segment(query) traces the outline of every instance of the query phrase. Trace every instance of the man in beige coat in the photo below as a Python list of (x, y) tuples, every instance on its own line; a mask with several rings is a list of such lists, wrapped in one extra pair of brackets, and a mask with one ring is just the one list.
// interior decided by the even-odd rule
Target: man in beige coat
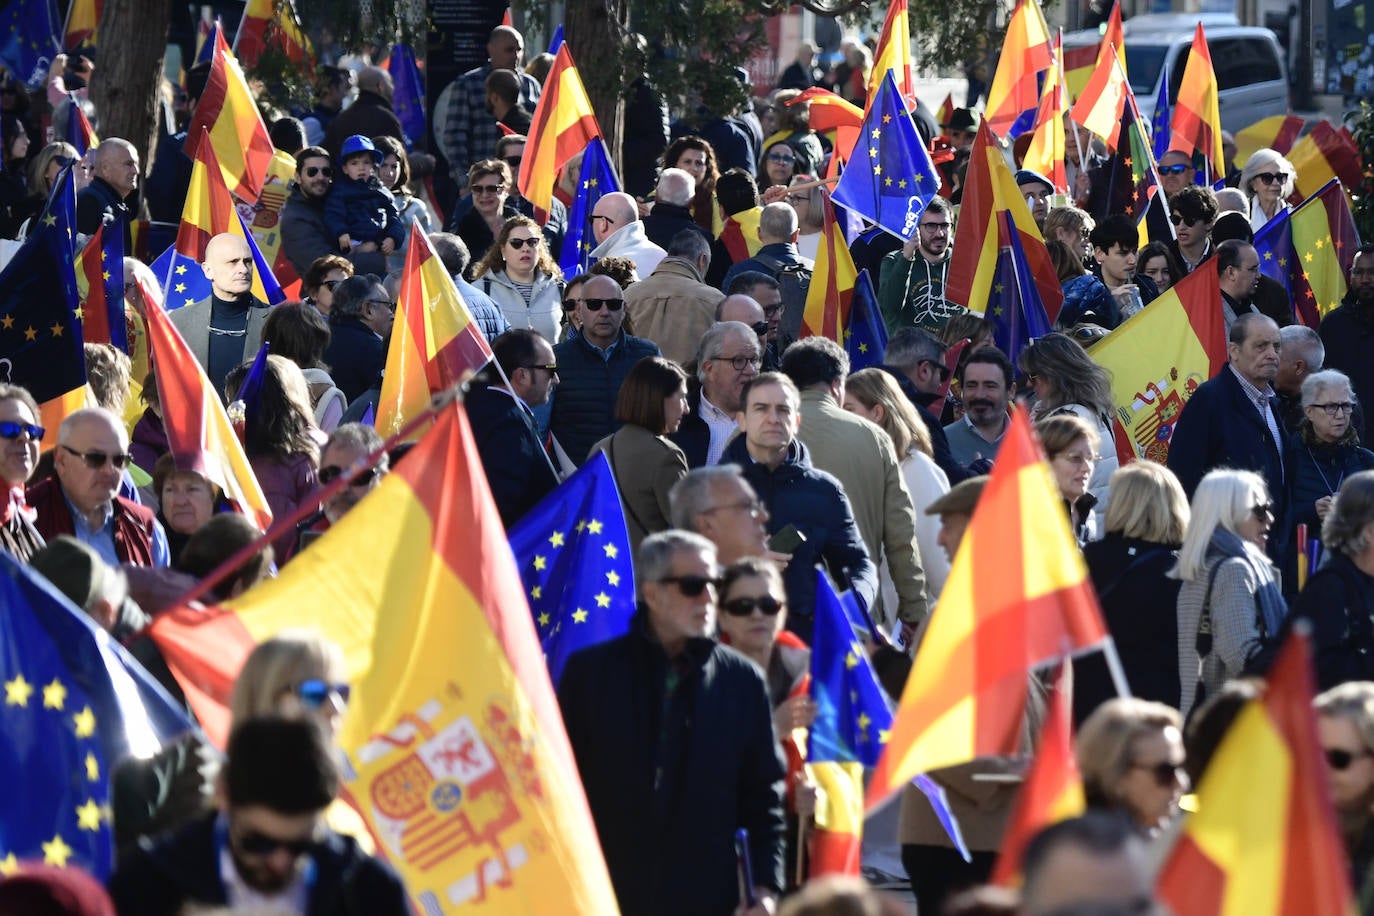
[(683, 365), (694, 359), (702, 336), (715, 320), (715, 307), (724, 298), (723, 293), (701, 282), (710, 263), (710, 246), (701, 233), (684, 229), (674, 236), (667, 250), (667, 255), (648, 277), (628, 287), (625, 292), (627, 314), (636, 335), (654, 341), (665, 357)]
[(917, 627), (927, 614), (925, 577), (915, 533), (915, 510), (889, 437), (879, 426), (842, 409), (844, 382), (849, 366), (847, 354), (833, 341), (819, 336), (798, 340), (783, 353), (782, 368), (801, 390), (801, 424), (798, 437), (808, 448), (813, 466), (838, 477), (852, 506), (858, 529), (873, 560), (886, 563), (899, 599), (894, 614), (878, 605), (871, 610), (875, 619), (899, 619), (903, 644), (911, 646)]

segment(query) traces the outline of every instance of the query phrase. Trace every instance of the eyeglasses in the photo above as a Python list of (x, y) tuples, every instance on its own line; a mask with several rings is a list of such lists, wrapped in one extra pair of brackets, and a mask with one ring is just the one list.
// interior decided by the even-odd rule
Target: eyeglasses
[(1073, 465), (1092, 465), (1096, 463), (1101, 459), (1096, 455), (1086, 455), (1079, 453), (1074, 454), (1068, 453), (1060, 453), (1054, 457)]
[(1182, 767), (1168, 761), (1163, 761), (1155, 764), (1132, 764), (1130, 768), (1146, 770), (1151, 773), (1157, 785), (1162, 788), (1172, 786), (1177, 779)]
[(93, 470), (100, 470), (108, 461), (117, 470), (123, 470), (131, 460), (132, 456), (128, 454), (109, 454), (98, 451), (80, 452), (64, 444), (60, 447), (74, 456), (81, 458), (87, 467)]
[(331, 178), (333, 174), (333, 167), (325, 166), (307, 166), (302, 169), (303, 175), (308, 178), (312, 178), (321, 175), (327, 178)]
[(623, 306), (624, 298), (581, 298), (575, 301), (582, 303), (590, 311), (595, 312), (599, 311), (604, 307), (612, 311), (620, 311)]
[(762, 504), (756, 499), (740, 502), (721, 505), (702, 510), (701, 514), (709, 514), (720, 511), (743, 511), (748, 513), (751, 518), (756, 518), (762, 513), (763, 509)]
[(796, 160), (794, 156), (790, 156), (783, 154), (771, 153), (766, 157), (768, 161), (789, 164), (794, 164)]
[(763, 307), (765, 316), (772, 317), (782, 311), (783, 307), (783, 303), (775, 303), (777, 304), (765, 305)]
[(926, 223), (919, 226), (919, 230), (935, 234), (948, 233), (950, 229), (950, 224), (947, 222), (943, 223)]
[(593, 214), (590, 218), (593, 222), (603, 220), (609, 224), (612, 224), (616, 221), (614, 217)]
[(785, 197), (785, 201), (790, 204), (809, 203), (810, 199), (809, 195), (799, 194), (790, 194)]
[(1288, 177), (1287, 173), (1281, 172), (1266, 172), (1256, 174), (1253, 178), (1267, 184), (1281, 184), (1287, 181)]
[(923, 360), (917, 365), (926, 364), (932, 366), (939, 376), (941, 383), (948, 381), (952, 373), (950, 369), (942, 363), (932, 360)]
[(1251, 508), (1251, 514), (1257, 520), (1263, 520), (1274, 517), (1275, 511), (1275, 505), (1271, 502), (1256, 505)]
[(520, 250), (527, 245), (532, 249), (537, 249), (541, 243), (542, 239), (538, 237), (510, 237), (507, 241), (510, 246), (515, 250)]
[(1176, 164), (1168, 166), (1159, 166), (1158, 170), (1161, 175), (1182, 175), (1193, 168), (1190, 164)]
[(351, 686), (346, 683), (333, 683), (320, 679), (305, 679), (294, 686), (293, 691), (300, 700), (302, 704), (312, 709), (317, 709), (321, 707), (333, 696), (337, 696), (341, 703), (347, 704), (351, 694)]
[(238, 838), (235, 843), (241, 852), (256, 856), (267, 856), (279, 850), (284, 850), (294, 858), (298, 858), (316, 848), (318, 844), (312, 839), (284, 840), (256, 832), (250, 832)]
[(394, 312), (396, 306), (388, 300), (369, 299), (364, 302), (365, 305), (379, 306), (385, 308), (389, 311)]
[(46, 431), (44, 427), (36, 425), (11, 421), (0, 421), (0, 438), (13, 440), (17, 439), (23, 434), (27, 434), (30, 440), (37, 441), (42, 439)]
[(728, 362), (736, 372), (743, 372), (747, 366), (751, 366), (758, 370), (762, 365), (762, 358), (755, 356), (751, 356), (739, 355), (731, 357), (722, 356), (712, 358), (713, 360), (718, 361)]
[(781, 611), (783, 606), (781, 602), (769, 595), (758, 597), (743, 597), (729, 600), (721, 604), (721, 609), (730, 616), (747, 617), (757, 608), (763, 615), (771, 617), (776, 615)]
[(531, 371), (536, 370), (543, 370), (552, 375), (558, 374), (559, 368), (557, 364), (549, 364), (545, 365), (532, 365), (520, 367)]
[(757, 336), (761, 338), (765, 336), (769, 330), (770, 326), (767, 321), (761, 321), (751, 325), (752, 329)]
[[(350, 486), (359, 488), (370, 485), (384, 474), (379, 467), (374, 466), (361, 474), (351, 482)], [(335, 466), (325, 466), (318, 471), (318, 480), (323, 485), (327, 485), (348, 471), (347, 469)]]
[(1176, 212), (1171, 214), (1171, 221), (1176, 226), (1183, 225), (1192, 226), (1202, 222), (1202, 216), (1190, 218)]
[(489, 185), (471, 185), (471, 190), (474, 195), (481, 194), (498, 194), (503, 193), (506, 189), (506, 185), (502, 184), (493, 184)]
[(1352, 402), (1333, 402), (1329, 403), (1308, 405), (1310, 407), (1322, 409), (1329, 417), (1334, 417), (1340, 414), (1352, 414), (1355, 406)]
[(720, 584), (719, 579), (697, 575), (684, 575), (686, 576), (666, 577), (656, 580), (661, 584), (675, 584), (680, 592), (687, 597), (698, 597), (708, 588), (715, 590)]
[(1333, 770), (1342, 771), (1348, 768), (1357, 759), (1370, 756), (1370, 751), (1352, 751), (1344, 749), (1328, 748), (1323, 751), (1327, 763)]

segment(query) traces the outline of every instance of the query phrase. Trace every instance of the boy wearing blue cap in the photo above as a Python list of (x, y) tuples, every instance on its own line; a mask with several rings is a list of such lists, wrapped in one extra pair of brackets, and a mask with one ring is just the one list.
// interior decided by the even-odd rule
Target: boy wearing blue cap
[(379, 250), (388, 256), (405, 244), (405, 232), (393, 194), (377, 179), (377, 170), (384, 158), (370, 139), (360, 134), (347, 137), (342, 146), (339, 159), (342, 177), (336, 178), (325, 200), (324, 212), (325, 226), (337, 239), (341, 252)]

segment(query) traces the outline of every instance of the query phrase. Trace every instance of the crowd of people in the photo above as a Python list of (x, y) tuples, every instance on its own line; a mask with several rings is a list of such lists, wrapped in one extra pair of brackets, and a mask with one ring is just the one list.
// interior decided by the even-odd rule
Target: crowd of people
[[(234, 402), (260, 344), (270, 344), (261, 390), (243, 419), (243, 446), (274, 516), (314, 510), (268, 542), (204, 474), (179, 467), (170, 452), (155, 373), (133, 379), (130, 356), (107, 344), (85, 347), (97, 404), (65, 416), (46, 455), (39, 407), (19, 377), (0, 383), (0, 549), (40, 572), (138, 658), (176, 699), (185, 695), (142, 629), (157, 614), (250, 543), (259, 550), (217, 583), (209, 599), (230, 598), (272, 575), (378, 487), (405, 447), (356, 472), (385, 443), (365, 419), (378, 401), (411, 225), (425, 229), (495, 357), (467, 389), (465, 407), (501, 523), (512, 528), (579, 466), (603, 453), (616, 480), (635, 555), (638, 609), (628, 634), (573, 656), (558, 686), (559, 702), (622, 911), (763, 914), (797, 886), (818, 791), (786, 747), (817, 715), (806, 690), (819, 565), (892, 639), (872, 656), (887, 695), (899, 697), (1015, 410), (1028, 411), (1134, 697), (1122, 698), (1100, 656), (1075, 661), (1074, 714), (1089, 814), (1046, 829), (1027, 850), (1020, 896), (985, 889), (1026, 758), (981, 759), (934, 772), (973, 855), (965, 860), (916, 786), (867, 826), (864, 877), (909, 886), (921, 913), (1147, 912), (1152, 868), (1239, 702), (1262, 693), (1267, 668), (1295, 620), (1311, 622), (1320, 695), (1314, 708), (1356, 889), (1369, 885), (1374, 779), (1374, 453), (1365, 447), (1364, 393), (1374, 395), (1374, 245), (1346, 253), (1349, 296), (1314, 329), (1295, 322), (1292, 303), (1261, 276), (1252, 232), (1286, 206), (1294, 169), (1273, 149), (1252, 154), (1225, 192), (1194, 184), (1169, 152), (1159, 170), (1177, 240), (1140, 247), (1135, 220), (1109, 210), (1089, 169), (1060, 207), (1047, 177), (1015, 171), (1066, 294), (1054, 331), (1007, 354), (995, 347), (993, 321), (946, 296), (961, 188), (979, 113), (958, 108), (944, 125), (916, 109), (925, 142), (947, 145), (945, 193), (926, 206), (910, 241), (871, 229), (852, 240), (852, 258), (874, 278), (888, 341), (880, 366), (854, 371), (842, 344), (801, 331), (829, 191), (816, 181), (833, 150), (795, 95), (822, 80), (804, 48), (773, 96), (729, 117), (627, 121), (626, 143), (652, 149), (658, 166), (594, 203), (589, 272), (565, 277), (557, 264), (576, 190), (565, 174), (552, 212), (536, 211), (515, 186), (541, 76), (522, 66), (523, 36), (507, 25), (490, 33), (487, 63), (458, 78), (437, 109), (438, 156), (408, 153), (385, 69), (350, 72), (327, 68), (316, 108), (273, 123), (273, 141), (297, 163), (281, 219), (282, 252), (301, 278), (302, 301), (270, 306), (253, 296), (254, 257), (241, 237), (217, 235), (204, 252), (211, 296), (171, 311), (171, 319), (225, 403)], [(184, 913), (183, 906), (277, 906), (293, 912), (405, 912), (405, 891), (339, 794), (337, 726), (350, 697), (338, 650), (320, 633), (286, 633), (260, 644), (238, 678), (227, 757), (213, 778), (218, 755), (194, 735), (117, 773), (112, 802), (119, 863), (108, 888), (119, 913)], [(1086, 349), (1193, 271), (1216, 271), (1227, 364), (1195, 390), (1178, 418), (1166, 464), (1122, 459), (1110, 377)], [(0, 233), (20, 238), (65, 164), (76, 169), (78, 232), (129, 231), (145, 206), (155, 220), (178, 220), (191, 168), (171, 135), (160, 145), (146, 189), (135, 145), (110, 137), (81, 161), (59, 130), (44, 147), (39, 100), (0, 91)], [(785, 898), (783, 913), (857, 912), (865, 887), (830, 881)], [(829, 81), (861, 104), (871, 62), (854, 42)], [(36, 869), (0, 884), (0, 912), (9, 898), (69, 879)], [(148, 268), (130, 257), (124, 266), (131, 324), (141, 315)], [(446, 167), (461, 196), (435, 201), (418, 172)], [(739, 876), (730, 837), (742, 826), (750, 832), (753, 874)], [(1025, 714), (1023, 750), (1031, 752), (1044, 704), (1033, 699)], [(189, 104), (204, 92), (207, 68), (187, 72)], [(65, 95), (66, 59), (54, 63), (47, 90)], [(317, 492), (344, 474), (353, 482), (322, 505)], [(1069, 121), (1075, 150), (1095, 141)]]

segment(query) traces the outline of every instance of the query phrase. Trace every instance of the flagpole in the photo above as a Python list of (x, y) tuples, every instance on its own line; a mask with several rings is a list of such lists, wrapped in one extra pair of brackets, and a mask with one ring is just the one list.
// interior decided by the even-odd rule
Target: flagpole
[(1102, 644), (1101, 648), (1111, 675), (1114, 686), (1119, 697), (1128, 698), (1132, 696), (1115, 644), (1113, 637), (1109, 634)]
[(787, 190), (789, 193), (798, 191), (807, 190), (827, 184), (832, 184), (841, 180), (839, 175), (833, 177), (816, 180), (809, 182), (788, 186)]

